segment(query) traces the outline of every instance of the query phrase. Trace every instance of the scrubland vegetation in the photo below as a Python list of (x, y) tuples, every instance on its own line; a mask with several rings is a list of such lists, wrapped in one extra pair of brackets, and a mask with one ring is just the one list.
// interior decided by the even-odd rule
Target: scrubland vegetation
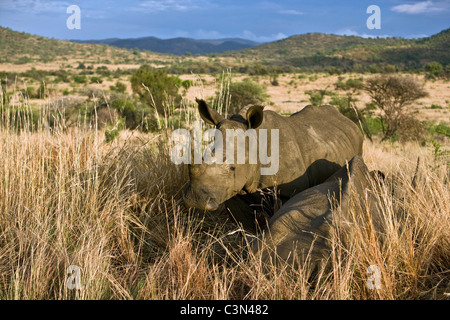
[[(387, 176), (385, 190), (378, 198), (384, 209), (386, 227), (385, 242), (378, 243), (363, 219), (365, 208), (353, 207), (345, 224), (351, 223), (355, 228), (340, 228), (339, 219), (332, 240), (333, 251), (328, 261), (317, 271), (306, 265), (299, 269), (263, 265), (258, 257), (249, 253), (244, 232), (223, 212), (213, 214), (187, 210), (180, 197), (188, 180), (186, 167), (174, 165), (170, 160), (170, 134), (175, 116), (188, 128), (198, 116), (191, 102), (183, 99), (183, 109), (159, 114), (160, 129), (131, 131), (126, 124), (111, 138), (108, 134), (118, 124), (113, 122), (102, 127), (100, 109), (93, 113), (85, 107), (69, 124), (64, 104), (58, 107), (58, 98), (47, 96), (40, 111), (32, 110), (28, 97), (21, 95), (18, 101), (2, 95), (0, 143), (1, 156), (0, 163), (0, 244), (0, 296), (4, 299), (429, 299), (444, 299), (448, 284), (450, 260), (450, 209), (448, 181), (448, 155), (444, 149), (428, 143), (380, 141), (381, 136), (373, 135), (373, 142), (365, 141), (364, 157), (369, 168), (383, 171)], [(380, 266), (382, 289), (371, 290), (366, 287), (367, 269), (371, 265)], [(67, 286), (67, 269), (71, 264), (81, 267), (81, 290), (70, 290)], [(136, 105), (126, 107), (128, 99), (116, 109), (113, 102), (100, 100), (93, 101), (98, 108), (102, 102), (110, 106), (103, 109), (123, 115), (126, 108), (131, 112)], [(420, 157), (420, 181), (412, 185), (417, 157)]]
[[(150, 53), (133, 50), (128, 52), (95, 45), (91, 58), (83, 59), (91, 45), (71, 44), (81, 52), (75, 59), (48, 63), (47, 68), (36, 68), (28, 61), (2, 61), (0, 102), (0, 299), (447, 299), (450, 292), (450, 203), (449, 172), (450, 105), (448, 67), (429, 62), (413, 73), (402, 72), (394, 65), (371, 71), (365, 67), (359, 72), (351, 72), (339, 67), (327, 68), (318, 72), (288, 68), (290, 72), (245, 60), (245, 53), (232, 59), (242, 59), (242, 68), (223, 69), (223, 58), (211, 57), (168, 58), (161, 56), (149, 62)], [(184, 206), (181, 195), (188, 182), (187, 167), (174, 165), (170, 160), (172, 129), (191, 128), (194, 120), (199, 120), (194, 97), (204, 98), (221, 113), (229, 114), (248, 103), (261, 104), (284, 115), (292, 114), (308, 104), (332, 104), (361, 127), (366, 137), (363, 157), (370, 170), (381, 170), (386, 176), (378, 201), (383, 209), (385, 230), (381, 243), (364, 217), (369, 214), (365, 207), (354, 205), (345, 216), (336, 210), (336, 225), (331, 235), (332, 254), (317, 270), (306, 264), (299, 268), (263, 264), (259, 256), (250, 253), (247, 242), (253, 235), (246, 234), (224, 210), (213, 213), (195, 211)], [(377, 265), (381, 273), (381, 289), (367, 288), (368, 266)], [(81, 289), (69, 289), (67, 269), (70, 265), (80, 266)], [(198, 74), (180, 71), (198, 64), (209, 72)], [(27, 67), (18, 73), (11, 65)], [(395, 91), (373, 89), (387, 86)], [(411, 98), (398, 101), (402, 95)]]

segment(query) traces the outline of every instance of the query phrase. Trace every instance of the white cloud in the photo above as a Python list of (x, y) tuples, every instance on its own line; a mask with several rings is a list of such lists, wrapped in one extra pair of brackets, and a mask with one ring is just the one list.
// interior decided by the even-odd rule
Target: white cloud
[(60, 12), (65, 13), (67, 8), (72, 4), (67, 1), (59, 1), (29, 0), (2, 0), (0, 3), (0, 10), (10, 11), (21, 12), (19, 11), (30, 13), (56, 12)]
[(442, 11), (445, 9), (444, 8), (436, 6), (432, 1), (424, 1), (413, 4), (403, 4), (392, 7), (391, 10), (395, 12), (401, 13), (414, 14), (418, 14), (432, 12)]
[(340, 30), (335, 33), (336, 35), (349, 36), (356, 36), (366, 38), (378, 38), (376, 37), (383, 38), (388, 38), (392, 36), (388, 35), (375, 35), (363, 33), (361, 34), (354, 30), (350, 29), (344, 29)]
[(128, 10), (137, 11), (149, 13), (154, 13), (168, 11), (187, 11), (193, 9), (204, 8), (207, 4), (206, 0), (145, 0), (140, 3), (138, 7), (133, 7)]
[(242, 34), (238, 36), (238, 37), (254, 41), (263, 43), (265, 42), (269, 42), (283, 39), (288, 37), (286, 35), (280, 32), (278, 33), (265, 36), (258, 36), (256, 35), (252, 32), (248, 30), (244, 30)]
[(300, 11), (291, 9), (287, 10), (283, 10), (277, 11), (281, 14), (292, 15), (303, 15), (304, 13)]

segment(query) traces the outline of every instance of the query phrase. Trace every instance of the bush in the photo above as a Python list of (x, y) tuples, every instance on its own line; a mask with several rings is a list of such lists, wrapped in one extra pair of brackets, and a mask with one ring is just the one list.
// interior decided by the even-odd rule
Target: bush
[(438, 62), (434, 61), (433, 62), (429, 62), (425, 67), (425, 70), (428, 74), (428, 76), (433, 78), (441, 75), (443, 71), (444, 70), (442, 65)]
[(186, 90), (187, 90), (191, 87), (193, 86), (193, 81), (191, 80), (186, 79), (188, 80), (184, 80), (181, 82), (181, 86)]
[(367, 65), (367, 70), (371, 73), (376, 74), (374, 73), (379, 73), (379, 70), (377, 65), (376, 64), (372, 64), (368, 66)]
[(411, 115), (409, 114), (405, 115), (399, 125), (396, 135), (392, 136), (396, 141), (397, 139), (401, 142), (412, 140), (422, 143), (425, 141), (426, 133), (426, 129), (424, 123), (420, 121)]
[(90, 82), (93, 83), (100, 83), (100, 85), (103, 81), (100, 77), (94, 76), (92, 78), (91, 76)]
[(107, 77), (111, 75), (111, 71), (109, 71), (107, 66), (98, 66), (96, 70), (97, 74), (98, 74), (102, 76)]
[(119, 81), (117, 81), (115, 85), (110, 86), (110, 90), (120, 93), (125, 93), (126, 89), (127, 88), (125, 84)]
[(364, 87), (364, 83), (362, 78), (357, 79), (351, 78), (344, 82), (341, 80), (339, 80), (334, 84), (336, 89), (339, 90), (344, 90), (346, 91), (351, 89), (358, 90), (363, 89)]
[(31, 86), (27, 86), (25, 89), (21, 90), (21, 91), (24, 96), (30, 98), (28, 99), (39, 98), (38, 93), (35, 89), (35, 88)]
[(336, 67), (329, 67), (327, 70), (327, 72), (331, 75), (338, 75), (342, 74), (342, 70)]
[(75, 75), (73, 78), (73, 79), (76, 83), (83, 84), (87, 83), (88, 80), (86, 76), (82, 75)]
[(334, 93), (325, 89), (319, 89), (317, 90), (309, 90), (305, 91), (306, 94), (310, 96), (310, 98), (309, 100), (312, 105), (319, 106), (324, 104), (324, 99), (326, 95), (331, 96), (335, 95), (334, 94)]
[[(383, 128), (384, 135), (383, 140), (390, 138), (395, 138), (396, 135), (403, 134), (408, 137), (418, 138), (422, 130), (419, 125), (414, 119), (407, 108), (410, 104), (420, 98), (427, 96), (427, 92), (423, 90), (423, 85), (411, 76), (392, 76), (377, 76), (367, 80), (365, 88), (371, 98), (373, 103), (382, 111), (381, 118), (384, 125)], [(416, 131), (408, 126), (418, 126)]]
[(158, 112), (162, 114), (164, 113), (164, 106), (167, 102), (177, 104), (181, 101), (181, 97), (178, 93), (179, 86), (181, 85), (181, 79), (168, 75), (166, 69), (156, 69), (144, 64), (131, 76), (131, 84), (133, 92), (137, 93), (142, 100), (146, 102), (150, 106), (155, 107)]
[(129, 129), (136, 129), (138, 128), (145, 131), (148, 128), (144, 128), (146, 123), (147, 119), (154, 116), (154, 111), (148, 106), (144, 103), (135, 100), (128, 96), (122, 95), (118, 95), (117, 97), (111, 98), (112, 102), (110, 104), (111, 108), (116, 109), (121, 118), (124, 118), (124, 125)]
[(369, 132), (373, 135), (377, 135), (382, 133), (383, 131), (383, 124), (381, 118), (368, 115), (370, 116), (366, 116), (365, 119)]
[(397, 70), (396, 66), (394, 65), (389, 64), (384, 67), (384, 71), (387, 73), (395, 73)]
[(450, 138), (450, 124), (443, 122), (442, 122), (438, 124), (432, 123), (429, 124), (427, 130), (433, 135), (445, 135), (445, 136)]
[(244, 79), (242, 82), (238, 82), (230, 83), (229, 89), (230, 99), (230, 109), (228, 112), (230, 115), (236, 113), (243, 107), (250, 104), (260, 104), (264, 102), (267, 98), (266, 89), (258, 84), (248, 79)]
[(80, 62), (79, 63), (77, 67), (77, 69), (83, 70), (87, 68), (86, 67), (84, 63)]
[(364, 83), (362, 78), (357, 79), (351, 78), (346, 81), (346, 85), (349, 89), (353, 89), (357, 90), (365, 88), (364, 87)]
[(105, 142), (108, 143), (109, 143), (115, 140), (119, 135), (121, 130), (123, 130), (124, 126), (124, 120), (125, 119), (121, 118), (113, 125), (107, 127), (105, 131)]

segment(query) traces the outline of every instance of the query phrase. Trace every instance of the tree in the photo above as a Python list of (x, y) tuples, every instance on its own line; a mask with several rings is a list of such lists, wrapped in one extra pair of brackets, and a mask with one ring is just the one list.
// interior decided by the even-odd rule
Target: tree
[(400, 131), (409, 131), (411, 125), (418, 125), (418, 121), (416, 121), (407, 108), (411, 103), (429, 94), (424, 90), (423, 85), (414, 78), (410, 76), (398, 76), (392, 75), (390, 76), (378, 76), (371, 78), (366, 81), (365, 90), (367, 91), (373, 102), (382, 112), (380, 117), (383, 124), (383, 131), (384, 135), (383, 140), (391, 138)]
[(179, 78), (167, 75), (167, 71), (164, 69), (156, 69), (144, 64), (131, 76), (131, 85), (133, 92), (134, 92), (149, 105), (155, 108), (160, 114), (164, 113), (164, 106), (168, 104), (176, 104), (181, 101), (181, 97), (178, 93), (178, 90), (181, 84), (181, 80)]
[(264, 102), (267, 98), (265, 88), (254, 82), (248, 79), (245, 79), (241, 82), (236, 82), (230, 83), (229, 87), (230, 101), (230, 109), (228, 112), (229, 114), (233, 114), (239, 111), (243, 107), (250, 104), (260, 104)]
[(439, 62), (433, 61), (434, 62), (429, 62), (425, 67), (425, 69), (432, 78), (439, 76), (443, 71), (443, 67)]

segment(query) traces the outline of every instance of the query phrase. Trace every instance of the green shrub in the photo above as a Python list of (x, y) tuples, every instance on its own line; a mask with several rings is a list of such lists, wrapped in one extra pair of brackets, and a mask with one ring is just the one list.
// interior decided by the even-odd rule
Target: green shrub
[(375, 117), (370, 115), (365, 117), (365, 120), (370, 133), (373, 135), (377, 135), (382, 133), (384, 129), (383, 128), (383, 124), (382, 120), (378, 117)]
[(22, 94), (30, 99), (36, 98), (40, 98), (38, 97), (38, 93), (33, 86), (29, 86), (22, 90), (21, 89)]
[(394, 65), (389, 64), (384, 67), (384, 71), (387, 73), (395, 73), (397, 70), (396, 66)]
[(427, 72), (430, 77), (436, 77), (442, 74), (444, 69), (443, 70), (443, 66), (438, 62), (434, 61), (433, 62), (429, 62), (425, 67), (425, 71)]
[(109, 143), (115, 140), (119, 135), (121, 130), (123, 130), (125, 120), (122, 118), (120, 118), (114, 125), (108, 126), (105, 130), (105, 142), (108, 143)]
[(430, 134), (434, 135), (438, 135), (440, 134), (450, 137), (450, 124), (448, 123), (442, 122), (438, 124), (435, 124), (434, 122), (430, 122), (432, 123), (429, 123), (427, 129)]
[(327, 72), (331, 75), (338, 75), (342, 74), (342, 70), (336, 67), (329, 67), (327, 70)]
[(309, 90), (305, 91), (306, 94), (310, 96), (309, 101), (312, 105), (319, 106), (324, 104), (324, 100), (325, 96), (332, 96), (335, 94), (334, 93), (325, 89), (317, 89), (315, 90)]
[(110, 86), (110, 89), (113, 91), (115, 91), (119, 93), (125, 93), (126, 89), (127, 88), (125, 84), (119, 81), (117, 81), (114, 86)]
[(94, 76), (90, 78), (90, 82), (93, 83), (100, 83), (100, 85), (103, 81), (100, 77)]
[(186, 79), (188, 80), (184, 80), (181, 82), (181, 86), (186, 90), (187, 90), (191, 87), (193, 86), (193, 81), (191, 80)]
[(359, 90), (364, 88), (364, 83), (362, 78), (357, 79), (353, 78), (351, 78), (346, 81), (346, 86), (350, 89), (352, 89)]
[(33, 61), (33, 59), (27, 56), (21, 56), (23, 57), (19, 57), (13, 62), (16, 64), (25, 64), (29, 63)]
[(379, 73), (379, 69), (377, 65), (375, 64), (369, 64), (371, 65), (367, 66), (367, 70), (371, 73), (373, 74), (378, 73)]
[(131, 76), (131, 86), (133, 91), (144, 101), (150, 106), (155, 107), (158, 112), (162, 114), (164, 113), (164, 105), (168, 103), (177, 104), (181, 101), (181, 96), (177, 93), (182, 81), (178, 77), (168, 76), (166, 69), (156, 69), (144, 64)]
[(154, 111), (148, 106), (144, 103), (141, 103), (130, 98), (124, 95), (121, 95), (111, 100), (110, 106), (117, 111), (122, 118), (124, 118), (124, 125), (129, 129), (135, 129), (139, 128), (145, 130), (145, 120), (150, 117), (154, 116)]
[(357, 79), (351, 78), (349, 79), (348, 79), (344, 82), (341, 80), (339, 80), (334, 84), (336, 89), (339, 90), (344, 90), (346, 91), (351, 89), (358, 90), (363, 89), (364, 87), (364, 83), (362, 78)]
[(104, 77), (107, 77), (111, 75), (111, 71), (110, 70), (109, 71), (107, 66), (99, 66), (98, 68), (97, 66), (96, 73)]
[(62, 82), (69, 83), (70, 81), (69, 76), (69, 72), (63, 69), (59, 69), (61, 70), (54, 71), (53, 74), (55, 77), (56, 75), (56, 80)]
[(377, 109), (377, 107), (375, 103), (371, 102), (367, 103), (366, 102), (365, 107), (366, 111), (372, 111)]
[(83, 84), (87, 83), (88, 80), (86, 76), (82, 75), (75, 75), (73, 78), (73, 79), (76, 83)]
[(266, 89), (258, 84), (254, 82), (249, 79), (245, 79), (241, 82), (234, 82), (230, 83), (229, 87), (230, 101), (230, 110), (228, 110), (228, 114), (233, 114), (239, 111), (243, 107), (250, 104), (260, 104), (264, 102), (267, 98)]

